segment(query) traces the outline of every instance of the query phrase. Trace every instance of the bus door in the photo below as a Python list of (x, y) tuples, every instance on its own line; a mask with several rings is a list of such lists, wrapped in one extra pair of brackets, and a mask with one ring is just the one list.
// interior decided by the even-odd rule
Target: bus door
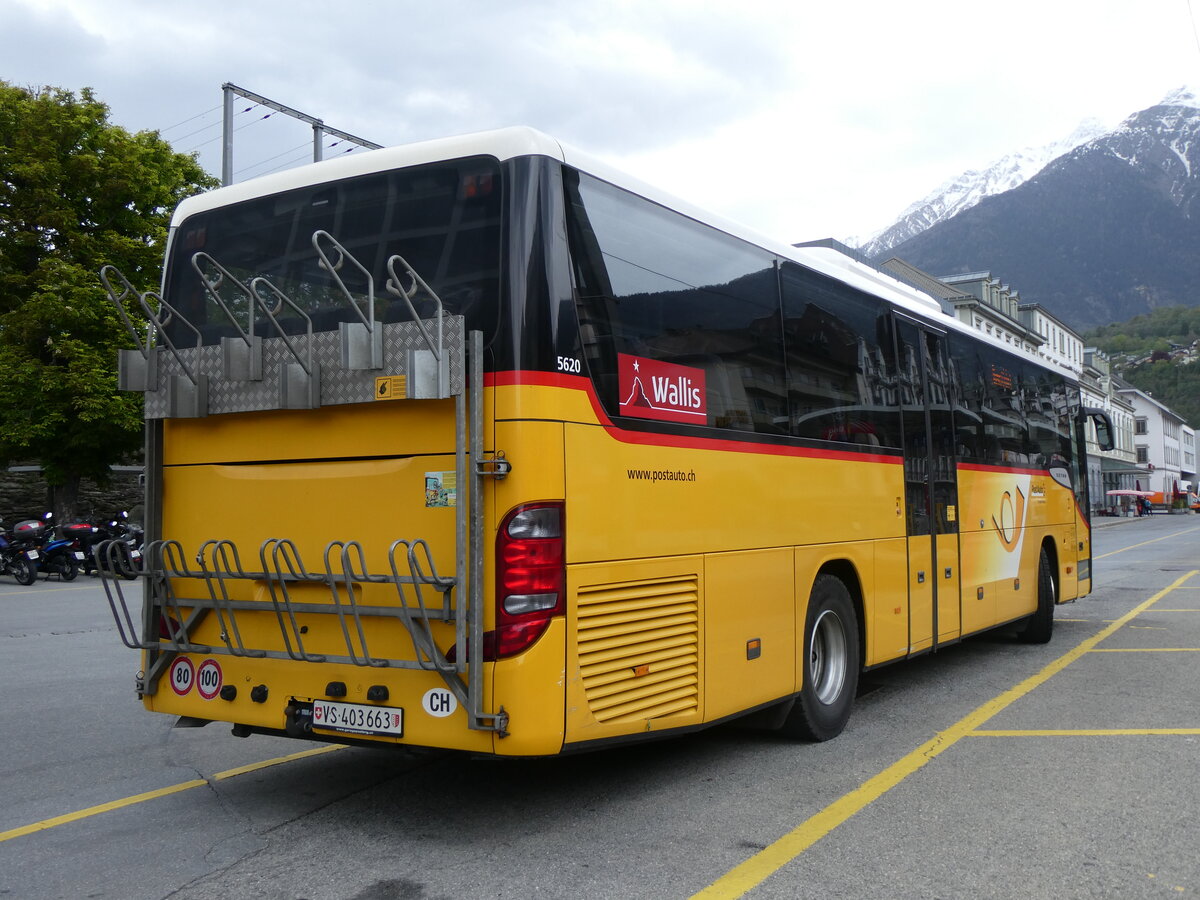
[(908, 554), (909, 622), (909, 653), (936, 649), (940, 641), (956, 638), (961, 633), (961, 600), (959, 567), (958, 514), (953, 403), (956, 389), (949, 366), (945, 334), (897, 315), (895, 331), (905, 458), (904, 468)]

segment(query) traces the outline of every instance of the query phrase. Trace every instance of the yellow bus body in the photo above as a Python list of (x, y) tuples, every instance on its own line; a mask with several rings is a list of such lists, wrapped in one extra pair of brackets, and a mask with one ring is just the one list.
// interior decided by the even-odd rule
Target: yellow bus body
[[(791, 697), (801, 688), (805, 607), (817, 573), (832, 567), (850, 579), (860, 614), (864, 666), (876, 666), (934, 648), (931, 586), (938, 573), (919, 573), (910, 563), (910, 547), (935, 538), (906, 538), (900, 459), (725, 441), (675, 439), (621, 431), (604, 417), (582, 378), (496, 384), (486, 392), (486, 448), (502, 451), (514, 466), (510, 475), (487, 485), (484, 596), (490, 598), (495, 529), (506, 510), (529, 500), (566, 498), (567, 611), (526, 653), (486, 664), (484, 708), (509, 713), (509, 734), (467, 729), (461, 709), (449, 718), (422, 714), (422, 696), (443, 683), (433, 671), (220, 656), (223, 684), (238, 688), (232, 700), (161, 688), (143, 699), (148, 709), (203, 720), (217, 719), (279, 731), (286, 703), (324, 697), (329, 682), (345, 682), (348, 702), (364, 702), (370, 686), (384, 685), (391, 705), (405, 710), (405, 735), (364, 740), (508, 755), (538, 755), (719, 721)], [(395, 538), (419, 533), (436, 548), (454, 547), (451, 510), (425, 506), (425, 473), (450, 469), (446, 402), (392, 402), (165, 421), (162, 476), (163, 530), (189, 548), (214, 537), (214, 524), (240, 547), (253, 547), (285, 525), (305, 559), (319, 559), (326, 542), (353, 535), (366, 546), (371, 570), (387, 569), (386, 548)], [(1053, 546), (1056, 561), (1088, 555), (1087, 532), (1070, 491), (1043, 473), (958, 468), (958, 535), (939, 535), (939, 558), (960, 560), (940, 575), (937, 646), (1033, 613), (1041, 547)], [(246, 646), (278, 646), (281, 629), (262, 585), (239, 583), (264, 610), (237, 619)], [(336, 616), (300, 616), (308, 652), (333, 654), (346, 645)], [(368, 645), (401, 657), (412, 653), (412, 639), (396, 620), (369, 620)], [(1059, 564), (1059, 603), (1088, 591), (1072, 564)], [(219, 646), (219, 620), (209, 616), (192, 639)], [(361, 585), (360, 603), (387, 602), (385, 585)], [(259, 684), (267, 688), (266, 703), (250, 698)], [(453, 560), (434, 555), (440, 570), (453, 569)], [(209, 654), (185, 654), (198, 669)]]

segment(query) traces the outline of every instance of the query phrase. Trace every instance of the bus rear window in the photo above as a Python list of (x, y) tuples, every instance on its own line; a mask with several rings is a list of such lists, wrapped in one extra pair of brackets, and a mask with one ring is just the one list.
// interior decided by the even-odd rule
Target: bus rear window
[[(236, 334), (238, 329), (206, 292), (194, 261), (214, 272), (204, 254), (246, 284), (259, 275), (266, 278), (311, 318), (314, 331), (336, 330), (339, 322), (358, 320), (354, 309), (320, 262), (311, 240), (315, 231), (324, 230), (334, 237), (373, 275), (376, 321), (403, 321), (411, 318), (403, 301), (386, 291), (388, 258), (398, 253), (440, 297), (447, 313), (466, 316), (469, 327), (494, 334), (498, 314), (501, 256), (501, 177), (496, 160), (480, 158), (373, 174), (338, 182), (324, 183), (247, 201), (192, 216), (179, 225), (167, 266), (166, 299), (199, 330), (206, 345)], [(260, 310), (250, 310), (243, 293), (226, 284), (219, 292), (240, 328), (264, 335), (273, 334)], [(349, 263), (339, 273), (364, 313), (368, 294), (367, 279)], [(285, 331), (298, 334), (307, 328), (304, 317), (283, 305), (278, 316)], [(191, 331), (176, 322), (170, 337), (184, 344), (195, 342)], [(435, 307), (432, 299), (418, 295), (414, 300), (419, 316), (431, 315)]]

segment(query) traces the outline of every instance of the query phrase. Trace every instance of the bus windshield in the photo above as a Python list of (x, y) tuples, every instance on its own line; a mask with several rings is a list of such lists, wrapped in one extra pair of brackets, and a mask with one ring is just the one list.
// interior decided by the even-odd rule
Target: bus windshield
[[(213, 344), (239, 330), (269, 334), (264, 317), (250, 309), (244, 294), (226, 283), (219, 291), (237, 326), (208, 295), (193, 262), (212, 267), (205, 255), (247, 286), (254, 277), (264, 276), (312, 320), (313, 331), (336, 330), (338, 322), (356, 320), (357, 314), (321, 262), (312, 242), (314, 232), (327, 231), (371, 273), (375, 288), (375, 320), (386, 322), (411, 318), (404, 301), (386, 291), (388, 258), (400, 254), (442, 300), (446, 314), (465, 315), (471, 328), (493, 334), (499, 305), (501, 226), (501, 170), (494, 159), (482, 157), (377, 173), (339, 181), (311, 185), (193, 215), (180, 224), (173, 239), (165, 283), (167, 302), (200, 331), (204, 344)], [(365, 276), (349, 263), (339, 273), (364, 313), (368, 287)], [(278, 315), (281, 328), (294, 334), (308, 328), (303, 315), (283, 304)], [(419, 295), (413, 301), (420, 316), (433, 314), (433, 300)], [(185, 344), (193, 342), (176, 322), (172, 336)]]

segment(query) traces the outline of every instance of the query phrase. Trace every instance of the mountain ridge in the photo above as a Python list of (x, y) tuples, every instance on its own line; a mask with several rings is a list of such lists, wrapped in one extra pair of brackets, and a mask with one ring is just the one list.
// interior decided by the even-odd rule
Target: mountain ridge
[(1128, 117), (1115, 128), (1060, 155), (1017, 186), (989, 196), (872, 256), (879, 262), (894, 255), (936, 276), (984, 270), (992, 271), (1028, 299), (1037, 301), (1078, 331), (1124, 320), (1163, 306), (1200, 306), (1200, 214), (1200, 205), (1200, 101), (1186, 88), (1172, 92), (1161, 102)]
[(919, 233), (968, 209), (987, 197), (1011, 190), (1028, 180), (1053, 160), (1110, 131), (1098, 119), (1090, 118), (1083, 121), (1068, 137), (1040, 147), (1029, 147), (1006, 155), (983, 170), (968, 170), (945, 182), (925, 197), (913, 203), (902, 212), (896, 222), (861, 243), (852, 237), (845, 242), (869, 257), (877, 256)]

